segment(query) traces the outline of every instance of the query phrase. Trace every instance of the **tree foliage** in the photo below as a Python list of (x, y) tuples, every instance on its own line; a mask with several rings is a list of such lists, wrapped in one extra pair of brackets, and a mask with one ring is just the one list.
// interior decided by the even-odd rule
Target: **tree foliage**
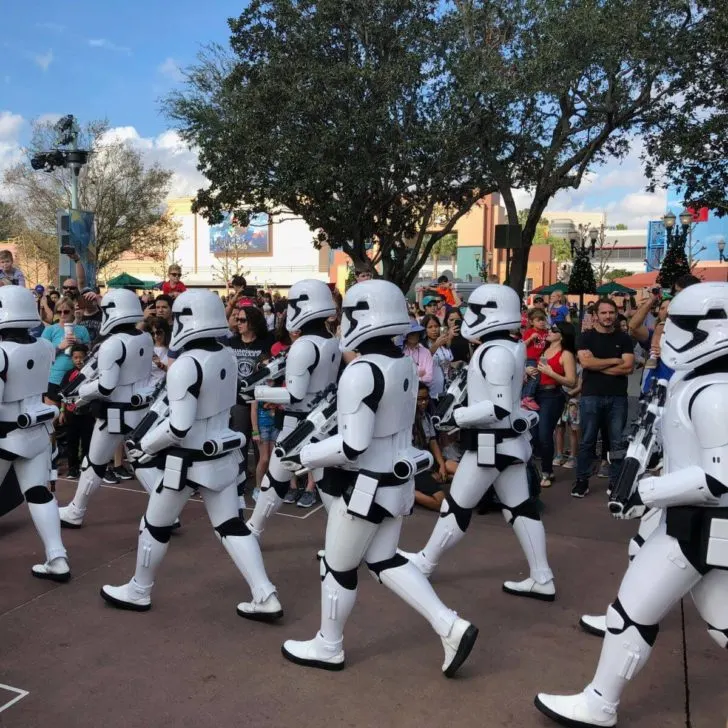
[(728, 7), (724, 0), (697, 0), (694, 11), (700, 15), (701, 43), (697, 44), (689, 63), (682, 68), (680, 93), (672, 99), (671, 113), (649, 127), (646, 137), (644, 159), (651, 190), (670, 185), (680, 189), (685, 199), (695, 207), (708, 207), (718, 216), (728, 215), (728, 85), (726, 81), (726, 59), (728, 55)]
[(13, 204), (0, 200), (0, 242), (11, 238), (18, 234), (22, 226), (22, 221), (20, 215)]
[[(166, 109), (185, 139), (199, 149), (200, 169), (210, 181), (210, 187), (198, 192), (193, 208), (214, 222), (230, 209), (244, 221), (251, 213), (285, 208), (302, 217), (316, 235), (315, 242), (345, 251), (357, 265), (367, 263), (366, 247), (374, 242), (373, 266), (381, 263), (383, 275), (406, 291), (438, 241), (485, 191), (470, 172), (467, 145), (473, 133), (468, 120), (448, 106), (444, 97), (436, 93), (440, 80), (438, 4), (435, 0), (270, 0), (253, 0), (238, 18), (229, 20), (231, 52), (212, 46), (187, 73), (187, 87), (167, 100)], [(427, 229), (441, 216), (436, 233)]]
[[(88, 164), (83, 167), (79, 180), (79, 200), (81, 209), (95, 212), (97, 268), (100, 270), (131, 248), (134, 237), (160, 217), (162, 204), (167, 194), (172, 173), (155, 164), (151, 166), (145, 165), (141, 153), (126, 142), (109, 137), (107, 122), (91, 122), (84, 130), (79, 146), (92, 151)], [(58, 168), (50, 173), (34, 171), (28, 162), (34, 154), (54, 148), (56, 133), (51, 122), (37, 123), (33, 127), (32, 139), (26, 153), (27, 159), (9, 168), (4, 175), (5, 184), (10, 190), (27, 227), (33, 234), (54, 237), (56, 229), (56, 210), (71, 208), (71, 176), (68, 170)]]
[(604, 276), (604, 279), (609, 282), (632, 275), (631, 272), (625, 269), (618, 268), (614, 268), (607, 271)]
[(569, 281), (568, 295), (594, 294), (596, 291), (596, 283), (594, 275), (594, 271), (590, 259), (588, 249), (577, 249)]
[(479, 153), (484, 179), (495, 179), (511, 224), (519, 222), (513, 190), (527, 189), (534, 195), (522, 228), (522, 248), (515, 251), (510, 283), (518, 292), (523, 289), (528, 256), (541, 216), (554, 195), (561, 190), (578, 188), (587, 172), (611, 157), (623, 157), (629, 149), (630, 135), (648, 125), (658, 123), (670, 110), (670, 98), (679, 87), (677, 73), (699, 39), (699, 24), (691, 14), (691, 6), (680, 0), (619, 0), (566, 3), (561, 0), (455, 0), (448, 15), (448, 65), (451, 75), (449, 90), (463, 117), (470, 119), (480, 138)]

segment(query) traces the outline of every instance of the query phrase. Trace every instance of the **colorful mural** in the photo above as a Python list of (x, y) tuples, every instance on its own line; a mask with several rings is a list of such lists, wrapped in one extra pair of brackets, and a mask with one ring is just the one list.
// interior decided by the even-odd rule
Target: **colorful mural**
[(234, 250), (242, 253), (247, 256), (261, 256), (272, 255), (272, 242), (270, 218), (267, 214), (263, 213), (252, 216), (250, 223), (247, 227), (242, 227), (236, 224), (230, 213), (221, 224), (210, 227), (210, 252), (216, 255), (221, 255)]

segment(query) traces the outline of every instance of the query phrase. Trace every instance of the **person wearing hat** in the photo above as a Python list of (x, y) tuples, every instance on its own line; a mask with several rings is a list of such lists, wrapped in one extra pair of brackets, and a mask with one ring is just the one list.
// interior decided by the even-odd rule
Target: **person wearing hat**
[(416, 367), (419, 381), (424, 383), (429, 386), (432, 382), (433, 378), (433, 358), (431, 353), (426, 347), (422, 345), (421, 340), (424, 330), (423, 326), (416, 322), (411, 322), (409, 330), (404, 338), (403, 349), (403, 353), (414, 360)]
[(431, 295), (426, 295), (422, 300), (422, 307), (426, 316), (428, 314), (438, 316), (438, 305), (441, 299), (437, 296)]

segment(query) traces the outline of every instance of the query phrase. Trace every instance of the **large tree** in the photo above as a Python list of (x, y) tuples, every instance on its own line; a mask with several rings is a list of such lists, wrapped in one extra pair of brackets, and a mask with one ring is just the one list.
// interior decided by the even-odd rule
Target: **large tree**
[(681, 0), (616, 0), (573, 2), (558, 0), (455, 0), (447, 16), (447, 66), (451, 77), (450, 92), (460, 103), (461, 114), (478, 127), (484, 178), (494, 177), (511, 225), (519, 224), (514, 190), (528, 190), (533, 196), (522, 230), (522, 249), (516, 250), (509, 283), (518, 291), (522, 291), (529, 252), (542, 214), (558, 191), (579, 188), (587, 172), (610, 158), (626, 155), (633, 134), (671, 114), (671, 98), (680, 88), (678, 72), (700, 41), (700, 19), (691, 14), (692, 5)]
[(698, 10), (701, 14), (702, 42), (696, 47), (694, 55), (682, 69), (680, 93), (673, 98), (673, 112), (651, 127), (646, 138), (645, 150), (646, 172), (651, 181), (651, 189), (669, 184), (680, 190), (686, 200), (696, 207), (708, 207), (718, 216), (728, 215), (728, 85), (726, 81), (726, 60), (728, 56), (728, 6), (724, 0), (698, 0)]
[[(107, 122), (92, 122), (85, 127), (79, 146), (91, 150), (88, 164), (82, 168), (79, 183), (81, 209), (95, 213), (97, 269), (101, 270), (131, 247), (135, 236), (142, 230), (159, 219), (172, 175), (157, 164), (146, 165), (139, 151), (126, 142), (109, 136)], [(26, 153), (27, 159), (6, 170), (4, 180), (28, 229), (36, 235), (54, 236), (56, 229), (56, 210), (71, 208), (71, 179), (69, 170), (57, 168), (52, 172), (34, 171), (28, 162), (35, 153), (56, 148), (56, 133), (51, 122), (34, 124), (32, 138)]]
[(150, 225), (142, 229), (133, 239), (131, 249), (134, 254), (142, 258), (151, 259), (154, 263), (154, 272), (164, 280), (167, 276), (168, 267), (173, 264), (178, 264), (177, 254), (181, 239), (181, 222), (166, 211), (161, 217)]
[(436, 92), (443, 75), (438, 48), (440, 43), (439, 4), (436, 0), (253, 0), (239, 18), (229, 20), (231, 51), (212, 46), (187, 73), (187, 87), (167, 100), (166, 109), (185, 139), (199, 149), (199, 167), (211, 184), (198, 192), (193, 208), (215, 223), (229, 210), (244, 222), (251, 213), (286, 209), (302, 217), (316, 234), (315, 242), (345, 251), (356, 264), (381, 263), (384, 277), (407, 290), (438, 240), (451, 231), (455, 223), (489, 188), (471, 174), (469, 146), (473, 137), (469, 121), (448, 105), (446, 96)]
[(0, 200), (0, 241), (4, 241), (16, 236), (19, 232), (22, 226), (21, 218), (15, 206), (10, 203)]

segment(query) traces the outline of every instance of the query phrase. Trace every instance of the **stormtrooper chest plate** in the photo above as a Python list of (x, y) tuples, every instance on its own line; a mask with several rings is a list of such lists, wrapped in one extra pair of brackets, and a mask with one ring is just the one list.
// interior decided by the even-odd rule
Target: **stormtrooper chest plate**
[(39, 339), (32, 343), (24, 344), (3, 341), (0, 345), (7, 359), (7, 366), (3, 375), (4, 383), (3, 402), (9, 402), (19, 401), (31, 397), (41, 395), (47, 390), (50, 370), (53, 358), (53, 346), (45, 340)]

